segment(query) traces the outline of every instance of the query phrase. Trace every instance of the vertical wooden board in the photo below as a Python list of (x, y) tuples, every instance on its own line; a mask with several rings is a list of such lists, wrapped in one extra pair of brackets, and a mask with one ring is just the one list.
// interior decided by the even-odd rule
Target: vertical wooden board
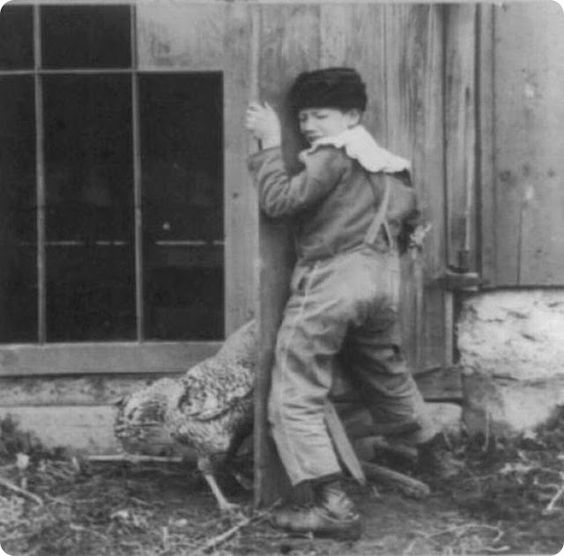
[(224, 132), (225, 226), (225, 261), (226, 335), (230, 334), (245, 322), (254, 316), (258, 286), (256, 271), (258, 255), (258, 211), (256, 191), (251, 182), (247, 167), (247, 160), (249, 153), (249, 138), (244, 126), (244, 113), (255, 92), (251, 90), (251, 44), (253, 31), (250, 12), (251, 8), (246, 4), (233, 2), (226, 5), (226, 28), (224, 42)]
[(358, 70), (366, 84), (368, 99), (367, 109), (363, 117), (363, 123), (379, 142), (385, 145), (386, 137), (386, 122), (385, 67), (384, 28), (384, 6), (376, 4), (323, 4), (320, 9), (320, 67), (341, 66), (353, 67)]
[(476, 139), (475, 126), (475, 96), (476, 6), (472, 4), (453, 4), (445, 7), (445, 73), (444, 110), (447, 219), (447, 261), (450, 266), (465, 271), (476, 268), (475, 211), (475, 155)]
[(196, 4), (167, 1), (151, 3), (139, 2), (136, 7), (137, 11), (138, 60), (140, 70), (159, 69), (185, 69), (191, 71), (223, 70), (223, 47), (226, 9), (223, 3)]
[[(288, 492), (288, 484), (268, 437), (266, 418), (266, 409), (276, 336), (287, 297), (294, 255), (289, 230), (285, 224), (272, 221), (261, 215), (259, 221), (259, 251), (260, 255), (258, 320), (260, 339), (259, 370), (260, 376), (257, 382), (256, 405), (255, 470), (257, 490), (255, 497), (257, 504), (269, 504)], [(286, 162), (290, 168), (296, 167), (295, 156), (300, 147), (295, 131), (297, 126), (289, 117), (283, 101), (288, 87), (299, 72), (317, 66), (319, 55), (318, 29), (319, 25), (318, 7), (306, 5), (264, 5), (253, 8), (260, 10), (260, 58), (258, 77), (260, 100), (270, 102), (278, 111), (282, 119), (284, 138), (283, 145)]]
[(285, 161), (290, 169), (295, 170), (297, 153), (305, 146), (297, 132), (297, 123), (290, 116), (284, 101), (288, 88), (300, 72), (317, 68), (319, 64), (319, 6), (304, 4), (280, 4), (268, 5), (262, 5), (259, 81), (262, 100), (267, 100), (281, 115), (284, 139), (283, 144)]
[(446, 304), (444, 292), (432, 285), (432, 281), (443, 271), (445, 263), (444, 175), (443, 110), (442, 100), (443, 46), (442, 7), (434, 5), (386, 5), (386, 35), (388, 146), (391, 150), (410, 159), (413, 164), (414, 183), (420, 197), (424, 219), (433, 224), (425, 240), (423, 269), (419, 268), (422, 261), (404, 261), (404, 275), (402, 321), (406, 336), (411, 343), (409, 356), (415, 371), (450, 363), (447, 335), (452, 332), (445, 329)]
[(478, 208), (480, 232), (479, 243), (479, 271), (483, 286), (492, 287), (496, 286), (496, 206), (495, 183), (494, 138), (494, 92), (493, 88), (494, 78), (494, 24), (493, 20), (494, 10), (493, 6), (483, 4), (477, 7), (479, 14), (478, 31), (478, 61), (478, 81), (476, 94), (478, 95), (477, 150), (479, 175)]
[(561, 133), (564, 128), (564, 39), (562, 32), (564, 17), (561, 8), (551, 1), (530, 3), (508, 4), (496, 9), (495, 30), (495, 139), (497, 211), (497, 281), (499, 285), (564, 285), (564, 237), (561, 228), (564, 217), (564, 141)]
[[(431, 21), (428, 8), (420, 6), (403, 6), (397, 7), (369, 4), (334, 5), (328, 4), (321, 7), (321, 42), (320, 65), (352, 65), (361, 72), (367, 84), (370, 100), (364, 123), (384, 146), (415, 161), (417, 172), (421, 160), (428, 162), (428, 137), (433, 137), (435, 152), (439, 154), (438, 163), (428, 182), (442, 184), (442, 180), (432, 176), (440, 175), (442, 161), (440, 136), (435, 133), (442, 126), (440, 101), (441, 67), (441, 29), (437, 13)], [(407, 357), (414, 369), (426, 367), (422, 360), (425, 326), (423, 321), (424, 301), (422, 294), (423, 280), (419, 262), (406, 257), (403, 261), (403, 282), (401, 318)], [(430, 304), (436, 311), (433, 328), (438, 334), (432, 340), (436, 345), (447, 338), (443, 321), (446, 309), (441, 291), (428, 292), (427, 301), (432, 294), (435, 299)], [(428, 77), (439, 85), (425, 97), (426, 66), (434, 72)], [(429, 358), (429, 365), (437, 365), (442, 356)], [(425, 109), (434, 103), (429, 113), (430, 123), (425, 120)], [(428, 184), (420, 182), (416, 172), (415, 181), (423, 190)], [(442, 268), (444, 261), (440, 257), (436, 268)], [(430, 124), (434, 129), (426, 130)]]
[(443, 65), (442, 24), (441, 7), (428, 5), (387, 5), (388, 12), (386, 32), (388, 100), (388, 144), (393, 151), (412, 160), (415, 184), (419, 191), (425, 213), (434, 226), (427, 238), (427, 254), (426, 261), (430, 275), (441, 272), (444, 264), (445, 241), (444, 230), (444, 184), (443, 165), (444, 159), (442, 87)]

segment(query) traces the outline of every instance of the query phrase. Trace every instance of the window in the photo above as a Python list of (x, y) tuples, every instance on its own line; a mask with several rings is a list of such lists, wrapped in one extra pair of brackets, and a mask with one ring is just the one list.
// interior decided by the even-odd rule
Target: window
[(144, 231), (144, 301), (146, 320), (146, 334), (148, 338), (215, 338), (223, 326), (223, 188), (221, 147), (222, 143), (221, 80), (219, 74), (157, 75), (140, 75), (139, 87), (141, 134), (141, 171), (143, 179)]
[(210, 340), (223, 338), (224, 297), (222, 73), (141, 73), (135, 66), (133, 10), (129, 5), (5, 6), (0, 17), (0, 173), (0, 343), (142, 340)]

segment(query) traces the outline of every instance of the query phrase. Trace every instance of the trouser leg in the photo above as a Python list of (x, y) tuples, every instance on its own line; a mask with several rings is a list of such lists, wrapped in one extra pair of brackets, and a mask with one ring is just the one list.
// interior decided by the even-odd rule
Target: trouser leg
[(324, 420), (324, 406), (332, 386), (336, 356), (342, 349), (347, 337), (345, 360), (348, 369), (374, 419), (385, 422), (416, 419), (421, 426), (415, 442), (423, 442), (432, 436), (430, 421), (426, 418), (422, 398), (401, 354), (397, 318), (399, 268), (393, 259), (369, 254), (355, 253), (305, 270), (299, 269), (294, 274), (292, 291), (278, 335), (269, 404), (269, 417), (275, 442), (292, 484), (338, 473), (340, 469)]
[(332, 384), (335, 356), (341, 348), (347, 329), (347, 320), (343, 310), (345, 296), (339, 291), (334, 292), (331, 266), (326, 264), (304, 270), (299, 268), (294, 279), (295, 287), (287, 304), (281, 326), (278, 334), (269, 405), (269, 417), (272, 427), (272, 432), (282, 461), (293, 485), (308, 480), (340, 474), (341, 469), (326, 427), (324, 415), (324, 407)]
[(382, 265), (379, 274), (379, 298), (360, 325), (350, 327), (341, 358), (352, 382), (376, 423), (394, 424), (398, 425), (416, 423), (420, 428), (409, 436), (409, 442), (415, 443), (425, 442), (436, 433), (429, 417), (422, 397), (408, 366), (402, 350), (402, 337), (399, 322), (399, 305), (400, 275), (399, 260), (395, 257), (383, 255), (381, 259)]
[(374, 331), (368, 326), (350, 332), (342, 357), (343, 364), (347, 370), (352, 384), (364, 405), (369, 411), (376, 424), (396, 425), (401, 430), (401, 425), (415, 425), (417, 429), (404, 437), (411, 444), (418, 444), (426, 441), (433, 437), (436, 431), (428, 414), (424, 401), (402, 353), (399, 334), (396, 330), (397, 324), (392, 324), (389, 330)]

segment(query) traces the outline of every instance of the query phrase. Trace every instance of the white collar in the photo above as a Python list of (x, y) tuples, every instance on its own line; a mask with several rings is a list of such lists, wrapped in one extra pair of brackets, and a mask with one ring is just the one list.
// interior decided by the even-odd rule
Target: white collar
[(399, 172), (404, 170), (411, 171), (411, 164), (408, 160), (394, 154), (379, 145), (363, 125), (358, 125), (335, 136), (321, 138), (315, 141), (310, 148), (300, 153), (300, 158), (305, 155), (312, 153), (319, 147), (325, 145), (332, 145), (338, 148), (344, 148), (347, 155), (351, 158), (357, 160), (368, 172), (381, 172), (392, 173)]

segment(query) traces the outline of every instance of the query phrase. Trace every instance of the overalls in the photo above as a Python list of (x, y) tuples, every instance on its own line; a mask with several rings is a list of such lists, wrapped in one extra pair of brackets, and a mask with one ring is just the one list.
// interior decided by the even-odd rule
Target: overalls
[[(418, 443), (431, 439), (435, 432), (426, 414), (423, 400), (401, 352), (401, 336), (398, 323), (400, 280), (399, 256), (392, 240), (389, 245), (380, 240), (377, 247), (368, 242), (359, 249), (316, 262), (298, 264), (294, 270), (291, 283), (291, 292), (278, 333), (269, 406), (269, 418), (279, 454), (292, 484), (339, 473), (341, 469), (325, 424), (324, 406), (333, 386), (338, 356), (343, 357), (346, 367), (344, 373), (357, 390), (364, 405), (370, 412), (375, 422), (396, 424), (417, 423), (421, 427), (414, 437)], [(381, 205), (381, 211), (385, 214), (386, 207)], [(369, 230), (368, 235), (379, 230)]]

